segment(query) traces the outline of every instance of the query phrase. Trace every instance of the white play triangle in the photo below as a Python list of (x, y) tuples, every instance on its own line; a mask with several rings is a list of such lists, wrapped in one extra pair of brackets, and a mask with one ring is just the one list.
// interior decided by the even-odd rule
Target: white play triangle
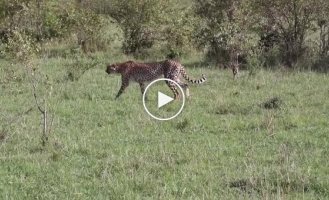
[(165, 105), (174, 100), (173, 98), (162, 93), (158, 91), (158, 108), (160, 108)]

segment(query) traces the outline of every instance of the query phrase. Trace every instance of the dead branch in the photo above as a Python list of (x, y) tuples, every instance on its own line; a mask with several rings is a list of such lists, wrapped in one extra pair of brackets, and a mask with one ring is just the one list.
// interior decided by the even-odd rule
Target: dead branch
[(31, 83), (33, 91), (32, 92), (32, 93), (34, 97), (35, 103), (39, 111), (43, 114), (45, 114), (45, 110), (42, 109), (38, 101), (37, 95), (36, 92), (36, 87), (34, 82), (32, 79)]
[(50, 133), (50, 129), (48, 129), (48, 120), (47, 103), (46, 98), (43, 99), (44, 107), (45, 108), (42, 108), (40, 103), (38, 100), (36, 89), (35, 81), (33, 72), (30, 71), (31, 76), (31, 80), (32, 92), (35, 102), (35, 104), (39, 111), (42, 115), (43, 123), (43, 128), (42, 141), (42, 145), (45, 146), (47, 141), (48, 141), (48, 134)]

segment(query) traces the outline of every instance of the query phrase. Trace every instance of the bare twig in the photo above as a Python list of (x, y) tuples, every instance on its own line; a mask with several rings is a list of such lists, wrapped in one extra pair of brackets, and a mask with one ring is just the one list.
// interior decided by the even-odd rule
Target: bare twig
[(50, 124), (48, 130), (48, 135), (49, 135), (52, 129), (54, 117), (53, 116), (49, 117), (50, 119)]
[(33, 80), (31, 80), (32, 89), (33, 89), (32, 93), (34, 97), (35, 103), (39, 111), (43, 114), (45, 113), (45, 110), (42, 110), (42, 109), (38, 101), (38, 99), (36, 93), (36, 88), (35, 84)]
[(44, 106), (43, 110), (40, 103), (38, 100), (35, 83), (34, 76), (32, 72), (31, 73), (31, 80), (32, 92), (35, 102), (36, 105), (38, 109), (42, 115), (43, 121), (43, 130), (42, 141), (42, 145), (45, 146), (47, 141), (48, 141), (48, 135), (50, 132), (50, 128), (48, 131), (47, 123), (48, 119), (47, 114), (48, 114), (47, 109), (47, 102), (45, 97), (43, 101), (44, 105)]

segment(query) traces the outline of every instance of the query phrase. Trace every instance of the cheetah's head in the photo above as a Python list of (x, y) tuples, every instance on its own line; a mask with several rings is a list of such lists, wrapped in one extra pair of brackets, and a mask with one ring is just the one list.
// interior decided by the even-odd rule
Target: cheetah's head
[(118, 73), (118, 65), (116, 64), (109, 64), (108, 66), (107, 64), (106, 72), (109, 74), (114, 73)]

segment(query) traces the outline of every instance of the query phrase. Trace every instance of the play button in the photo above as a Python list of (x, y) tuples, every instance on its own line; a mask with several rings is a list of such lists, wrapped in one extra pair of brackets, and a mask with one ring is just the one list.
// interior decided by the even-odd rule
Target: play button
[[(143, 105), (146, 112), (153, 118), (159, 120), (169, 120), (174, 118), (178, 116), (182, 112), (185, 102), (185, 95), (183, 90), (178, 83), (170, 79), (161, 78), (151, 82), (146, 88), (143, 95)], [(174, 99), (174, 94), (172, 90), (168, 86), (169, 82), (174, 83), (169, 85), (174, 85), (178, 92), (180, 98)]]
[(174, 100), (172, 97), (166, 95), (161, 92), (158, 92), (158, 108), (160, 108), (165, 105)]

